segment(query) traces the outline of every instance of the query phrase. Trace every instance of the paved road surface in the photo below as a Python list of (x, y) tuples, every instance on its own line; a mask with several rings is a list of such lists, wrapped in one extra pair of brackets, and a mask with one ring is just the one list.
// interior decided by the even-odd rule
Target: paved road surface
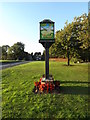
[(21, 62), (13, 63), (3, 64), (3, 66), (0, 62), (0, 70), (3, 69), (11, 67), (18, 65), (28, 63), (33, 61), (23, 61), (25, 62)]

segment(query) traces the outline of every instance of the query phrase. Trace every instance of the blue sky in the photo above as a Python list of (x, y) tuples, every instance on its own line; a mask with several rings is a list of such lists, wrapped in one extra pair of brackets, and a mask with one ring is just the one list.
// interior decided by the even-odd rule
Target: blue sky
[(38, 51), (43, 52), (44, 49), (40, 43), (38, 43), (39, 37), (39, 22), (43, 20), (44, 19), (50, 19), (55, 22), (55, 31), (62, 29), (63, 29), (64, 26), (67, 19), (69, 21), (67, 22), (72, 22), (75, 16), (77, 16), (76, 17), (81, 15), (84, 13), (88, 13), (88, 2), (55, 2), (42, 2), (44, 3), (39, 2), (35, 3), (37, 2), (32, 3), (30, 2), (23, 2), (11, 3), (7, 2), (9, 3), (0, 3), (0, 27), (0, 34), (1, 32), (0, 39), (0, 45), (4, 45), (6, 44), (10, 45), (10, 46), (19, 41), (24, 43), (25, 45), (25, 51), (29, 52), (29, 53)]

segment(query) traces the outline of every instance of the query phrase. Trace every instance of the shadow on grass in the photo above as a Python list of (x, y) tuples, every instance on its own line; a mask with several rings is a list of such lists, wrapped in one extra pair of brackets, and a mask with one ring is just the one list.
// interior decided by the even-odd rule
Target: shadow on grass
[(60, 93), (65, 94), (79, 95), (88, 95), (88, 87), (76, 86), (60, 86)]
[[(61, 81), (60, 84), (61, 85), (60, 87), (59, 91), (61, 92), (59, 93), (66, 94), (79, 95), (88, 95), (88, 92), (89, 88), (84, 86), (80, 86), (80, 84), (84, 85), (85, 84), (90, 84), (90, 82), (86, 82), (82, 81), (84, 82), (80, 81), (82, 82), (78, 81)], [(67, 84), (70, 83), (68, 84), (75, 84), (70, 86), (71, 85), (66, 85), (65, 84)], [(62, 83), (63, 85), (64, 83), (65, 86), (64, 86), (63, 87)], [(77, 83), (79, 86), (76, 86)], [(60, 81), (60, 80), (59, 79), (59, 81)], [(74, 87), (74, 85), (75, 85), (75, 86)]]
[[(90, 84), (90, 82), (78, 81), (61, 81), (60, 84), (67, 83), (80, 84)], [(59, 81), (60, 81), (60, 80), (59, 79)]]
[[(88, 95), (89, 92), (89, 88), (88, 87), (83, 86), (84, 84), (87, 84), (88, 85), (90, 82), (84, 82), (84, 81), (83, 82), (82, 81), (62, 81), (60, 82), (60, 86), (55, 88), (52, 92), (49, 90), (49, 92), (48, 93), (56, 93), (56, 94), (71, 94), (71, 95)], [(35, 89), (33, 89), (33, 91), (35, 93)], [(55, 80), (55, 81), (60, 81), (60, 80)], [(67, 85), (69, 83), (69, 85)], [(71, 83), (71, 86), (70, 86)], [(44, 93), (44, 92), (41, 92)], [(80, 86), (80, 85), (82, 85)], [(54, 84), (55, 84), (55, 83)], [(65, 84), (66, 84), (66, 85)], [(46, 92), (45, 92), (46, 93)]]
[(69, 65), (66, 63), (67, 64), (62, 64), (62, 66), (68, 66), (66, 67), (76, 66), (80, 66), (85, 63), (87, 64), (88, 66), (88, 62), (84, 62), (84, 63), (74, 63)]
[(69, 67), (70, 66), (77, 66), (75, 65), (70, 64), (69, 66), (67, 64), (63, 64), (62, 66), (68, 66)]
[[(62, 93), (62, 94), (72, 94), (72, 95), (88, 95), (88, 87), (80, 86), (80, 84), (84, 85), (84, 84), (90, 84), (90, 82), (84, 82), (84, 81), (61, 81), (60, 84), (67, 84), (68, 82), (69, 84), (75, 84), (73, 86), (67, 85), (67, 86), (66, 85), (65, 86), (60, 86), (60, 93)], [(77, 83), (79, 86), (76, 86)], [(74, 86), (75, 85), (75, 86)]]

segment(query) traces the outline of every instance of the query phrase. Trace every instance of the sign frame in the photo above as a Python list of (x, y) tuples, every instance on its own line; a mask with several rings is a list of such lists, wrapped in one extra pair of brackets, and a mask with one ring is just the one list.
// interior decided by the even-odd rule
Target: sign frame
[[(40, 24), (40, 38), (39, 43), (47, 43), (45, 42), (49, 43), (47, 42), (54, 43), (55, 41), (55, 27), (54, 23), (56, 23), (48, 19), (44, 19), (43, 21), (39, 22)], [(46, 38), (41, 39), (41, 25), (44, 24), (53, 24), (53, 38), (52, 39), (50, 38), (51, 39), (48, 38), (44, 39)]]

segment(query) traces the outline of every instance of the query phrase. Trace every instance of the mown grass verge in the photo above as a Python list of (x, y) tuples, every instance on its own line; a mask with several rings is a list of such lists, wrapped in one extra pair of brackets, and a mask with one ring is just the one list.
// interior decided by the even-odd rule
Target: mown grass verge
[(39, 81), (39, 80), (43, 73), (45, 73), (45, 63), (43, 62), (33, 62), (29, 63), (2, 70), (2, 117), (5, 118), (49, 118), (53, 119), (60, 118), (70, 118), (74, 119), (83, 118), (87, 118), (89, 113), (88, 110), (88, 64), (72, 64), (72, 66), (67, 66), (66, 63), (61, 62), (50, 62), (50, 74), (54, 75), (55, 80), (59, 80), (61, 83), (61, 90), (60, 94), (34, 94), (32, 91), (34, 87), (34, 81)]

